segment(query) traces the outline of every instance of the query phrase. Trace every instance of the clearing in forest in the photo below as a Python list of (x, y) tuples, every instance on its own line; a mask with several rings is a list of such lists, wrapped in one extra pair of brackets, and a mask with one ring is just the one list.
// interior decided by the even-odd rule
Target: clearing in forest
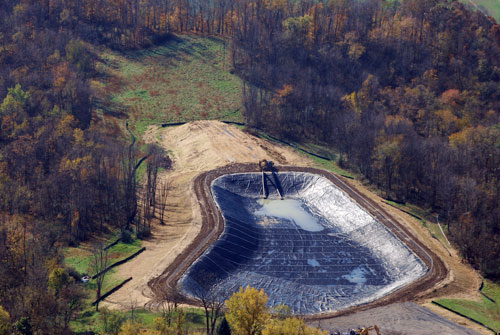
[(172, 35), (162, 44), (148, 49), (122, 52), (106, 49), (100, 53), (102, 62), (97, 69), (104, 74), (105, 82), (96, 84), (110, 103), (107, 107), (112, 111), (124, 112), (130, 116), (128, 120), (132, 130), (137, 134), (142, 134), (148, 125), (155, 124), (182, 122), (204, 119), (215, 119), (242, 122), (241, 81), (236, 75), (230, 73), (229, 51), (227, 42), (219, 38), (188, 35)]
[[(106, 50), (99, 52), (102, 60), (98, 67), (106, 80), (95, 83), (109, 103), (103, 109), (119, 114), (127, 113), (130, 129), (145, 142), (156, 142), (167, 151), (173, 160), (173, 169), (162, 173), (161, 178), (169, 182), (170, 189), (167, 206), (168, 212), (166, 225), (155, 225), (151, 239), (142, 242), (147, 251), (115, 270), (117, 276), (134, 276), (133, 280), (107, 299), (103, 305), (109, 305), (114, 308), (127, 309), (132, 300), (140, 306), (146, 304), (152, 297), (148, 284), (149, 280), (158, 276), (193, 239), (200, 230), (201, 219), (192, 190), (193, 179), (202, 172), (233, 163), (255, 162), (264, 157), (280, 164), (301, 166), (310, 165), (332, 169), (331, 162), (303, 154), (268, 140), (252, 136), (235, 127), (212, 121), (200, 121), (177, 127), (163, 128), (151, 125), (209, 119), (243, 121), (241, 94), (241, 80), (230, 72), (229, 47), (222, 39), (186, 35), (174, 36), (158, 46), (144, 50), (121, 52)], [(455, 250), (447, 250), (440, 241), (433, 239), (420, 221), (416, 220), (393, 207), (382, 204), (386, 210), (399, 219), (441, 256), (452, 270), (448, 279), (438, 291), (416, 300), (430, 308), (430, 299), (449, 298), (461, 298), (480, 300), (477, 290), (481, 281), (475, 272), (462, 263)], [(358, 181), (353, 181), (357, 188), (368, 197), (381, 201)], [(455, 322), (465, 322), (463, 318)]]

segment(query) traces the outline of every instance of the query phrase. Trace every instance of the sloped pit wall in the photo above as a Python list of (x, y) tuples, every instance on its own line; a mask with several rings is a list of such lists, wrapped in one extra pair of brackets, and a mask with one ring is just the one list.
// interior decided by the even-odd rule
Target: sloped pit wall
[[(297, 314), (316, 314), (336, 311), (375, 300), (422, 277), (427, 271), (427, 266), (382, 224), (377, 221), (355, 202), (324, 177), (304, 172), (279, 172), (277, 181), (269, 173), (265, 179), (270, 200), (262, 200), (263, 189), (261, 173), (242, 173), (225, 175), (214, 180), (212, 184), (213, 196), (223, 215), (225, 222), (224, 231), (219, 239), (189, 268), (180, 281), (185, 293), (192, 295), (200, 283), (206, 284), (207, 280), (217, 282), (220, 293), (231, 293), (247, 285), (264, 289), (269, 296), (269, 305), (286, 304)], [(282, 190), (285, 200), (278, 200), (277, 186)], [(308, 219), (305, 223), (299, 221), (298, 216)]]

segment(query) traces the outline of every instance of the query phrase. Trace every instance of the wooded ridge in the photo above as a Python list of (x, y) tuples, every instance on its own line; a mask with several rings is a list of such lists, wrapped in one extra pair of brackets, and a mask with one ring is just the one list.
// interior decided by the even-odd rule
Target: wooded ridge
[[(0, 4), (0, 304), (8, 313), (12, 323), (25, 330), (27, 324), (39, 334), (68, 334), (70, 322), (82, 306), (82, 291), (77, 283), (80, 274), (63, 267), (62, 248), (116, 228), (125, 231), (133, 226), (140, 237), (148, 234), (157, 197), (157, 176), (159, 167), (169, 168), (170, 161), (158, 147), (151, 146), (140, 151), (114, 116), (126, 114), (127, 109), (112, 105), (106, 96), (91, 87), (90, 81), (104, 75), (96, 70), (96, 63), (102, 61), (89, 45), (103, 45), (117, 49), (144, 48), (169, 39), (174, 32), (222, 36), (228, 43), (233, 72), (241, 77), (246, 123), (285, 141), (322, 142), (338, 153), (339, 164), (360, 174), (393, 200), (413, 202), (437, 214), (465, 258), (491, 279), (500, 279), (500, 40), (500, 24), (455, 0), (413, 0), (393, 1), (371, 0), (126, 0), (2, 0)], [(136, 175), (139, 157), (146, 157), (145, 185), (138, 185)]]

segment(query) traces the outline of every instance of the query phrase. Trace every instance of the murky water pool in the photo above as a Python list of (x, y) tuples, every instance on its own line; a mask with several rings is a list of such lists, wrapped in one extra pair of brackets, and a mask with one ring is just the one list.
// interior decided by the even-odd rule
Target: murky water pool
[(254, 214), (258, 216), (274, 217), (288, 220), (296, 224), (300, 228), (306, 231), (312, 232), (316, 232), (324, 230), (324, 227), (319, 223), (317, 218), (307, 211), (302, 201), (295, 199), (286, 199), (282, 200), (276, 199), (259, 199), (258, 202), (261, 206)]

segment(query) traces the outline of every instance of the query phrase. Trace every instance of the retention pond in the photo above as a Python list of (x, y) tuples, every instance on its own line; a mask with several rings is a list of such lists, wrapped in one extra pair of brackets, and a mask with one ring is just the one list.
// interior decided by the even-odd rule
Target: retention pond
[[(336, 311), (375, 300), (422, 277), (428, 270), (424, 263), (384, 225), (376, 220), (365, 210), (326, 178), (315, 174), (300, 172), (279, 172), (279, 186), (274, 178), (265, 178), (267, 189), (263, 189), (261, 173), (241, 173), (225, 175), (214, 180), (211, 186), (213, 197), (224, 218), (225, 227), (221, 236), (188, 270), (181, 279), (180, 284), (185, 292), (190, 295), (209, 280), (217, 282), (217, 289), (228, 294), (248, 285), (264, 290), (269, 296), (269, 305), (286, 304), (297, 314), (316, 314)], [(277, 188), (284, 195), (283, 201), (278, 195)], [(262, 194), (270, 194), (266, 200), (262, 198)]]

